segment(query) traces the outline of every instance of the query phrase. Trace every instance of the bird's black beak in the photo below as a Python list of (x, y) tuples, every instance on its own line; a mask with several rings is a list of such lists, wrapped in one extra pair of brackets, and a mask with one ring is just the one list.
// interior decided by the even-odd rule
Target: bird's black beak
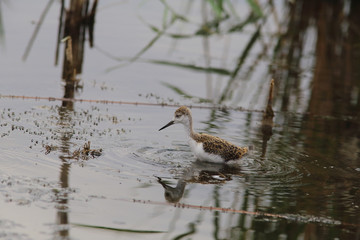
[(174, 124), (174, 121), (170, 121), (170, 122), (158, 130), (160, 131)]

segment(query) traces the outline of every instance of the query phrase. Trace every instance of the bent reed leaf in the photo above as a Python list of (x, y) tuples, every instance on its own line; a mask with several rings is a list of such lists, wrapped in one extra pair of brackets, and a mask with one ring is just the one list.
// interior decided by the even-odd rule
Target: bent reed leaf
[(168, 83), (162, 82), (162, 86), (163, 85), (167, 87), (185, 98), (192, 99), (199, 99), (197, 100), (201, 103), (207, 102), (205, 103), (210, 103), (213, 102), (209, 99), (202, 98), (194, 96), (191, 95), (186, 93), (178, 87)]

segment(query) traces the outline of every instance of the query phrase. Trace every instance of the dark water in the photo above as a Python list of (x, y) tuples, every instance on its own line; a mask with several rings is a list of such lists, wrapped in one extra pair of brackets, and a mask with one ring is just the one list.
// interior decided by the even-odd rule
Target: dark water
[[(360, 51), (359, 16), (360, 4), (355, 1), (285, 1), (249, 1), (240, 3), (228, 1), (99, 1), (96, 9), (93, 44), (87, 26), (84, 43), (72, 34), (73, 48), (80, 49), (73, 66), (64, 60), (64, 43), (60, 43), (58, 65), (54, 67), (61, 3), (56, 1), (43, 2), (13, 1), (0, 1), (0, 105), (0, 238), (7, 239), (288, 239), (360, 239), (360, 171), (359, 110), (360, 76), (359, 67)], [(256, 148), (235, 166), (197, 162), (191, 153), (181, 126), (175, 126), (158, 133), (159, 128), (171, 119), (176, 105), (191, 105), (195, 130), (216, 135), (241, 146), (251, 145)], [(264, 117), (271, 78), (275, 80), (272, 103), (274, 117)], [(25, 61), (24, 52), (46, 6), (49, 7)], [(80, 82), (73, 82), (73, 68)], [(63, 98), (76, 98), (84, 101), (69, 101)], [(94, 5), (90, 0), (88, 14)]]

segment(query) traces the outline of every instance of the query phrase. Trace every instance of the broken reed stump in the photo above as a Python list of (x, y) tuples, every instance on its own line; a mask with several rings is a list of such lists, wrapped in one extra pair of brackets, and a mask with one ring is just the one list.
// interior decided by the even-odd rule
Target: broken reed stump
[(267, 106), (263, 115), (261, 127), (261, 131), (263, 135), (262, 152), (261, 158), (265, 156), (267, 147), (267, 143), (272, 135), (273, 134), (272, 130), (273, 126), (273, 122), (274, 112), (272, 108), (273, 96), (274, 83), (274, 79), (272, 79), (270, 83)]
[[(76, 77), (76, 68), (74, 65), (74, 61), (72, 47), (72, 38), (69, 36), (62, 40), (63, 42), (65, 41), (66, 43), (63, 72), (63, 80), (65, 81), (64, 92), (64, 98), (67, 99), (73, 99), (75, 94), (75, 90), (79, 81)], [(71, 109), (73, 108), (73, 102), (71, 102), (63, 101), (62, 106)]]
[(270, 83), (270, 87), (269, 92), (267, 105), (266, 110), (264, 116), (264, 118), (273, 118), (274, 116), (274, 112), (272, 108), (273, 93), (274, 83), (274, 79), (272, 79)]
[(65, 55), (64, 61), (63, 78), (65, 80), (66, 84), (71, 84), (74, 86), (75, 86), (76, 78), (76, 69), (74, 65), (74, 61), (72, 49), (72, 38), (69, 36), (68, 36), (62, 40), (65, 42), (66, 42)]
[[(61, 5), (59, 25), (58, 36), (58, 42), (56, 52), (55, 65), (57, 65), (59, 54), (59, 45), (62, 39), (69, 37), (71, 37), (72, 64), (70, 66), (65, 56), (64, 58), (62, 78), (66, 81), (70, 78), (68, 77), (73, 75), (74, 69), (76, 70), (76, 74), (80, 74), (82, 72), (82, 68), (84, 53), (84, 49), (86, 37), (86, 32), (88, 32), (89, 40), (89, 44), (91, 48), (93, 45), (94, 38), (93, 34), (98, 0), (94, 0), (91, 8), (89, 12), (90, 0), (71, 0), (68, 8), (65, 7), (65, 1), (61, 0)], [(65, 50), (65, 55), (67, 50), (69, 42), (67, 40)]]

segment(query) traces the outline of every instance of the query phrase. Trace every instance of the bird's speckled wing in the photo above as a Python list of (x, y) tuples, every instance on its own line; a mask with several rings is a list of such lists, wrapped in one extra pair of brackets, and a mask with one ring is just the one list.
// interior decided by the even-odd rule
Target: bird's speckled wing
[(203, 143), (203, 147), (205, 152), (219, 155), (223, 158), (225, 162), (231, 160), (235, 160), (239, 159), (245, 155), (249, 150), (249, 148), (247, 147), (239, 147), (225, 140), (218, 137), (211, 136), (207, 134), (197, 134), (194, 137), (197, 142), (201, 142)]

